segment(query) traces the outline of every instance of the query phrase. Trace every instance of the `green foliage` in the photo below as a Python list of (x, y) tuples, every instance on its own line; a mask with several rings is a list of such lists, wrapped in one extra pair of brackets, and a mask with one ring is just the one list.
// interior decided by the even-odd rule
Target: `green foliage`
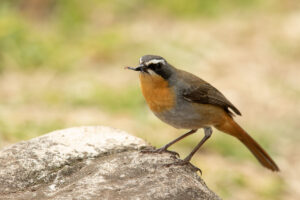
[(133, 113), (138, 114), (144, 107), (144, 101), (141, 96), (139, 88), (135, 87), (128, 88), (124, 90), (119, 89), (119, 90), (108, 88), (110, 87), (95, 87), (90, 91), (88, 95), (83, 96), (81, 95), (77, 96), (77, 95), (69, 97), (70, 103), (75, 106), (96, 106), (105, 111), (115, 113), (115, 112), (124, 113), (124, 112), (128, 114)]
[[(222, 16), (228, 13), (235, 12), (239, 10), (254, 9), (261, 5), (261, 0), (250, 1), (236, 0), (217, 1), (203, 0), (192, 0), (187, 2), (180, 0), (169, 1), (167, 0), (142, 0), (144, 1), (132, 0), (128, 1), (122, 0), (118, 0), (114, 3), (107, 0), (96, 1), (92, 0), (83, 1), (77, 0), (72, 1), (66, 0), (48, 0), (35, 6), (35, 1), (30, 1), (26, 2), (19, 0), (11, 1), (5, 0), (0, 3), (0, 71), (10, 68), (28, 71), (38, 69), (49, 69), (57, 71), (68, 71), (76, 68), (83, 59), (93, 62), (106, 62), (118, 57), (126, 56), (128, 49), (134, 53), (145, 48), (153, 48), (153, 41), (149, 41), (149, 44), (145, 43), (141, 46), (135, 41), (135, 37), (131, 37), (126, 26), (143, 13), (150, 13), (154, 16), (159, 15), (163, 16), (168, 15), (178, 18), (198, 19), (200, 17)], [(28, 9), (31, 5), (36, 9)]]
[(259, 6), (260, 0), (251, 1), (237, 0), (224, 0), (226, 1), (218, 0), (189, 0), (191, 1), (175, 0), (171, 1), (165, 0), (153, 0), (155, 1), (150, 1), (152, 6), (159, 7), (175, 16), (184, 17), (214, 17), (219, 16), (232, 11), (233, 10), (246, 10), (255, 7)]
[[(218, 131), (216, 131), (212, 142), (207, 144), (209, 149), (210, 148), (220, 153), (225, 156), (234, 157), (237, 159), (242, 159), (240, 160), (247, 159), (255, 159), (248, 149), (237, 139), (233, 137)], [(255, 138), (256, 141), (262, 146), (266, 149), (269, 149), (269, 144), (273, 142), (269, 140), (271, 138), (267, 136), (270, 135), (266, 132), (261, 131), (263, 130), (259, 130), (253, 131), (255, 130), (248, 131), (252, 133), (251, 136)]]
[(216, 136), (215, 134), (212, 142), (208, 144), (208, 148), (210, 148), (225, 156), (231, 156), (239, 159), (243, 159), (250, 158), (251, 155), (246, 147), (243, 146), (237, 139), (220, 132), (216, 132)]
[(92, 2), (90, 1), (86, 1), (84, 2), (76, 0), (71, 1), (69, 0), (63, 0), (55, 2), (55, 9), (53, 9), (55, 13), (54, 17), (59, 26), (63, 33), (67, 34), (70, 38), (73, 34), (81, 34), (79, 33), (81, 32), (77, 30), (82, 30), (83, 27), (89, 14), (90, 8), (92, 6)]
[(0, 12), (0, 48), (1, 56), (3, 57), (2, 62), (3, 60), (2, 66), (6, 68), (14, 68), (23, 70), (34, 69), (40, 68), (40, 67), (57, 69), (69, 67), (68, 64), (69, 60), (68, 55), (65, 57), (61, 57), (63, 48), (58, 48), (59, 38), (51, 35), (45, 34), (38, 30), (31, 24), (30, 24), (20, 16), (16, 13), (12, 12), (12, 13), (6, 11)]
[(41, 133), (45, 133), (64, 128), (65, 127), (62, 121), (61, 120), (57, 120), (49, 121), (49, 120), (39, 123), (35, 121), (28, 120), (18, 124), (1, 120), (0, 123), (0, 140), (8, 141), (10, 142), (14, 142), (22, 140), (26, 140), (41, 135)]

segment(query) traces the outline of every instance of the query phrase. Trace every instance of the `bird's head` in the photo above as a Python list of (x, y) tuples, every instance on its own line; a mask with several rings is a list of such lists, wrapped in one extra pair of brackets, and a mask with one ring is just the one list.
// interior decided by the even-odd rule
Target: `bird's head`
[(125, 67), (128, 69), (141, 72), (141, 73), (145, 73), (151, 76), (158, 75), (165, 79), (167, 79), (171, 76), (173, 71), (173, 67), (170, 65), (168, 63), (163, 57), (155, 55), (145, 55), (141, 57), (139, 61), (139, 65), (136, 67)]

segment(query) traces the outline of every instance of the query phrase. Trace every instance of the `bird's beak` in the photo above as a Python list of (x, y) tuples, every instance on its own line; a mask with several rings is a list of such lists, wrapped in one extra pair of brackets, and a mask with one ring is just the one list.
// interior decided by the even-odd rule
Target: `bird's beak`
[(145, 65), (141, 64), (140, 65), (134, 68), (135, 67), (125, 67), (125, 69), (131, 69), (129, 70), (139, 71), (146, 72), (146, 68)]

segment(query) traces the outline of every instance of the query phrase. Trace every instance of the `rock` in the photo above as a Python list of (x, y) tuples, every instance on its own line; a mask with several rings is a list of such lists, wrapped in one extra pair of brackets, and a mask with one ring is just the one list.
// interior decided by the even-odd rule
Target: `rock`
[(89, 199), (104, 199), (122, 200), (141, 199), (145, 200), (150, 199), (219, 199), (219, 197), (209, 190), (203, 181), (191, 167), (185, 166), (165, 165), (178, 159), (169, 153), (157, 154), (141, 153), (138, 149), (149, 147), (143, 140), (130, 135), (122, 131), (106, 127), (80, 127), (56, 131), (34, 139), (9, 146), (0, 151), (0, 199), (36, 199), (40, 200), (47, 199), (76, 199), (80, 200)]

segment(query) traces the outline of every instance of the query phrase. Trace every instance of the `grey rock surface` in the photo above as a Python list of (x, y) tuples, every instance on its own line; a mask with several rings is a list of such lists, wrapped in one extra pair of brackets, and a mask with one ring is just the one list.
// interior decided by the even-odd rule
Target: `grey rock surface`
[(36, 199), (40, 200), (47, 199), (79, 200), (92, 199), (111, 200), (166, 199), (181, 199), (185, 200), (196, 199), (219, 199), (219, 197), (209, 190), (203, 181), (191, 167), (187, 166), (178, 166), (174, 165), (168, 166), (166, 164), (174, 162), (177, 158), (168, 153), (158, 154), (142, 153), (138, 150), (149, 147), (143, 140), (128, 134), (126, 132), (106, 127), (80, 127), (56, 131), (28, 141), (18, 143), (0, 150), (0, 199)]

